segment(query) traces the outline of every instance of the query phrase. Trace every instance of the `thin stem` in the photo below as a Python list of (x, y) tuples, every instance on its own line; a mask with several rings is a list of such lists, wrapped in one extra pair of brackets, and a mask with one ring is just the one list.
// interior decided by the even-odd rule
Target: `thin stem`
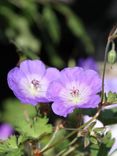
[(72, 152), (76, 149), (76, 145), (75, 147), (71, 147), (61, 156), (66, 156)]
[(39, 108), (40, 106), (38, 103), (35, 107), (36, 111), (36, 117), (39, 117), (40, 116), (40, 112)]
[(65, 137), (63, 137), (63, 138), (58, 140), (58, 141), (53, 144), (52, 144), (43, 150), (41, 150), (41, 153), (43, 153), (57, 145), (61, 142), (64, 141), (64, 140), (69, 138), (79, 131), (81, 129), (87, 126), (88, 125), (94, 120), (98, 117), (101, 111), (101, 105), (98, 109), (97, 113), (93, 116), (93, 118), (89, 120), (89, 121), (82, 125), (80, 127), (73, 131)]
[(66, 150), (67, 149), (63, 149), (63, 150), (59, 152), (56, 156), (61, 156)]
[(50, 145), (53, 141), (55, 137), (57, 132), (58, 132), (58, 128), (57, 127), (54, 133), (53, 133), (52, 137), (48, 143), (41, 151), (42, 152), (50, 146)]
[(105, 50), (104, 63), (103, 71), (102, 78), (102, 93), (101, 104), (103, 104), (104, 92), (104, 82), (105, 76), (106, 66), (107, 58), (107, 54), (109, 50), (110, 43), (112, 42), (112, 48), (116, 48), (113, 46), (115, 46), (113, 42), (117, 37), (117, 28), (115, 29), (116, 28), (112, 29), (108, 37), (108, 39)]
[(102, 78), (102, 97), (101, 101), (103, 104), (104, 91), (104, 82), (106, 69), (107, 57), (107, 55), (111, 41), (112, 40), (108, 39), (105, 50), (104, 63), (103, 71)]
[(112, 50), (115, 50), (115, 44), (112, 40)]

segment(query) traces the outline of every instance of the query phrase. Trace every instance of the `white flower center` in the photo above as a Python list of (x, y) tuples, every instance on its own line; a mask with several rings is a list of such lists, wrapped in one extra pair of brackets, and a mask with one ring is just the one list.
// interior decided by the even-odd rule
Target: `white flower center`
[(72, 98), (72, 102), (75, 103), (79, 102), (79, 90), (75, 87), (73, 86), (72, 90), (71, 88), (70, 91), (70, 97), (71, 95), (70, 100), (70, 102)]
[(66, 87), (62, 89), (59, 96), (64, 100), (66, 104), (73, 105), (75, 105), (87, 102), (88, 98), (90, 95), (91, 91), (90, 87), (83, 83), (75, 82), (74, 81), (72, 82), (66, 86)]
[(40, 80), (33, 79), (31, 82), (29, 89), (30, 87), (30, 93), (35, 96), (36, 96), (41, 89), (41, 85), (39, 81)]
[(40, 97), (44, 97), (48, 86), (48, 84), (47, 80), (43, 78), (44, 79), (39, 79), (41, 78), (37, 75), (29, 75), (29, 76), (22, 79), (20, 83), (21, 88), (24, 93), (28, 96), (33, 97), (38, 97), (36, 96)]
[(38, 90), (40, 86), (40, 82), (37, 80), (33, 79), (31, 82), (33, 85), (34, 89)]

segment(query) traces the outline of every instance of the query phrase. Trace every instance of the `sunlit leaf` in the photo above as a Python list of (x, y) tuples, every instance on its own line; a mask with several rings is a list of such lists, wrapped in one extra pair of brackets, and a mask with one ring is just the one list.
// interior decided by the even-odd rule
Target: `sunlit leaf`
[(49, 123), (48, 125), (48, 119), (44, 117), (45, 118), (39, 118), (39, 117), (35, 119), (31, 119), (28, 123), (26, 120), (19, 121), (19, 122), (16, 126), (16, 130), (22, 134), (23, 134), (28, 137), (31, 138), (39, 138), (41, 135), (51, 133), (52, 131), (52, 127)]
[(21, 150), (18, 146), (17, 144), (17, 140), (16, 136), (11, 136), (10, 138), (2, 142), (0, 142), (0, 156), (22, 156), (22, 154), (23, 154)]
[(21, 104), (18, 100), (14, 99), (9, 99), (3, 102), (4, 110), (3, 114), (2, 115), (2, 120), (5, 122), (11, 123), (13, 125), (17, 125), (19, 121), (21, 121), (25, 119), (27, 121), (31, 120), (29, 119), (35, 116), (36, 115), (36, 111), (35, 107), (31, 105)]
[(117, 103), (117, 94), (115, 93), (113, 93), (110, 91), (107, 96), (107, 102), (113, 104), (113, 103)]

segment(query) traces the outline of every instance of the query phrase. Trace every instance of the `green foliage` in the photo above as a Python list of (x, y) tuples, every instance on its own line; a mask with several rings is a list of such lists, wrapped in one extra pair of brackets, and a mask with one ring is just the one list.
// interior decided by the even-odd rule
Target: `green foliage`
[(117, 93), (113, 93), (110, 91), (107, 96), (107, 102), (111, 104), (114, 104), (115, 103), (116, 105), (117, 101)]
[(43, 19), (45, 24), (44, 24), (51, 38), (54, 43), (59, 43), (60, 39), (60, 32), (61, 34), (59, 22), (56, 15), (50, 6), (45, 6), (43, 10)]
[[(11, 99), (9, 100), (8, 100), (4, 103), (5, 105), (5, 113), (3, 115), (3, 120), (12, 124), (16, 129), (19, 132), (23, 135), (27, 137), (34, 138), (38, 138), (43, 134), (47, 133), (51, 133), (52, 132), (52, 128), (50, 124), (46, 124), (48, 123), (48, 119), (46, 117), (42, 118), (40, 117), (36, 117), (37, 113), (35, 107), (31, 105), (22, 105), (19, 101)], [(20, 135), (20, 143), (23, 138), (23, 136), (21, 137)]]
[(23, 120), (19, 121), (19, 122), (16, 126), (16, 130), (22, 134), (23, 134), (28, 137), (31, 138), (37, 139), (44, 134), (47, 134), (52, 132), (52, 128), (50, 124), (47, 124), (48, 120), (47, 118), (42, 118), (36, 117), (38, 118), (32, 119), (28, 122), (25, 120), (21, 121)]
[(111, 133), (109, 132), (108, 131), (104, 137), (103, 136), (102, 142), (99, 149), (98, 154), (99, 155), (103, 154), (102, 153), (106, 156), (108, 156), (108, 153), (112, 146), (114, 142), (114, 139), (111, 138)]
[(19, 135), (19, 137), (17, 139), (17, 144), (20, 145), (29, 139), (27, 136), (28, 135), (23, 134)]
[(17, 144), (17, 140), (16, 136), (11, 136), (10, 138), (3, 142), (0, 142), (0, 156), (22, 156), (23, 152), (22, 154), (21, 148), (19, 148)]
[(14, 99), (9, 99), (3, 102), (5, 103), (3, 103), (4, 109), (4, 113), (2, 115), (2, 120), (6, 122), (11, 123), (13, 125), (17, 125), (18, 123), (19, 122), (24, 120), (25, 119), (27, 121), (31, 120), (29, 119), (35, 117), (37, 112), (36, 111), (35, 107), (31, 105), (27, 105), (21, 104), (18, 100)]
[[(41, 45), (40, 40), (35, 37), (32, 33), (30, 29), (30, 24), (28, 20), (24, 16), (15, 14), (15, 12), (8, 8), (4, 6), (1, 8), (0, 15), (1, 13), (3, 17), (4, 16), (8, 23), (8, 27), (5, 30), (5, 34), (9, 39), (10, 40), (14, 42), (19, 49), (19, 50), (24, 51), (31, 51), (30, 53), (36, 53), (41, 47)], [(30, 57), (30, 54), (27, 55), (25, 54), (27, 57)], [(36, 56), (35, 55), (33, 59), (33, 56), (32, 55), (33, 60)], [(31, 54), (33, 55), (35, 54)]]

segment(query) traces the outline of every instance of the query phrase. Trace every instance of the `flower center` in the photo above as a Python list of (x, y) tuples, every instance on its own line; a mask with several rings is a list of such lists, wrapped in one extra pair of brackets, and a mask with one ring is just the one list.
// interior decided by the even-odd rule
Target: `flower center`
[(40, 82), (37, 80), (34, 79), (30, 82), (32, 83), (34, 88), (37, 89), (40, 87)]
[(80, 96), (79, 90), (75, 87), (73, 86), (71, 90), (70, 88), (70, 94), (71, 98), (70, 98), (73, 103), (76, 104), (80, 101), (80, 99), (79, 94)]
[(36, 96), (40, 94), (39, 93), (41, 89), (41, 85), (39, 80), (33, 79), (31, 81), (30, 88), (28, 88), (29, 91), (32, 96)]
[(78, 97), (79, 93), (79, 90), (77, 88), (73, 87), (70, 91), (71, 96), (74, 97)]

